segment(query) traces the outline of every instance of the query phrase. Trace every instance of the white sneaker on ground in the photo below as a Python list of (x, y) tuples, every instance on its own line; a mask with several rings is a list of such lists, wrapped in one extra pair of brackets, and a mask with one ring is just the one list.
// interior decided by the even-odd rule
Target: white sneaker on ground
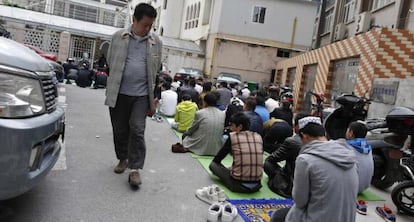
[(208, 210), (207, 219), (208, 222), (218, 222), (219, 218), (221, 215), (223, 211), (223, 205), (222, 205), (218, 203), (213, 203), (209, 208)]
[(209, 204), (214, 204), (212, 203), (218, 202), (218, 194), (215, 188), (216, 187), (210, 186), (206, 187), (204, 187), (200, 189), (197, 189), (195, 193), (196, 197), (205, 202)]
[(223, 209), (221, 217), (221, 221), (224, 222), (231, 222), (237, 217), (238, 213), (237, 208), (233, 205), (229, 203), (224, 203), (226, 204), (222, 205)]
[(226, 194), (225, 193), (220, 187), (215, 184), (214, 184), (209, 187), (212, 187), (214, 189), (218, 196), (218, 202), (225, 202), (227, 198)]

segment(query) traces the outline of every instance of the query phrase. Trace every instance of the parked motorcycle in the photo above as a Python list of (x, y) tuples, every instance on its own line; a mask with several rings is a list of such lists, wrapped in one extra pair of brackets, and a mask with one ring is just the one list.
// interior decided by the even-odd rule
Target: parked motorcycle
[(410, 215), (414, 215), (414, 109), (406, 108), (402, 108), (396, 108), (393, 110), (391, 112), (394, 118), (389, 125), (389, 129), (390, 128), (400, 132), (398, 133), (410, 135), (410, 143), (409, 147), (411, 151), (411, 157), (400, 158), (400, 165), (402, 169), (404, 181), (395, 186), (391, 193), (392, 199), (398, 210), (399, 211)]
[[(391, 193), (392, 201), (396, 206), (399, 212), (414, 216), (414, 155), (409, 158), (401, 158), (400, 163), (401, 167), (404, 169), (406, 180), (405, 180), (394, 187)], [(413, 139), (411, 139), (411, 149), (413, 149), (414, 147), (413, 143)]]
[(396, 182), (404, 179), (403, 174), (399, 162), (400, 158), (406, 155), (401, 150), (408, 135), (406, 131), (401, 130), (400, 127), (404, 126), (405, 121), (410, 121), (411, 115), (408, 108), (401, 107), (397, 107), (390, 111), (385, 119), (376, 119), (366, 120), (367, 112), (365, 105), (370, 103), (368, 99), (363, 97), (358, 97), (352, 94), (348, 94), (338, 97), (336, 100), (341, 106), (333, 111), (327, 118), (324, 124), (327, 132), (327, 138), (332, 139), (345, 138), (346, 131), (349, 124), (354, 121), (365, 121), (368, 131), (367, 139), (372, 148), (374, 163), (374, 173), (371, 184), (380, 189), (385, 189), (391, 186)]
[(325, 121), (324, 125), (327, 132), (327, 138), (332, 139), (345, 138), (346, 131), (349, 124), (354, 121), (361, 120), (365, 120), (367, 116), (367, 111), (365, 108), (366, 105), (370, 103), (369, 99), (362, 97), (358, 97), (353, 94), (344, 94), (335, 99), (340, 106), (334, 110), (331, 114), (329, 114)]

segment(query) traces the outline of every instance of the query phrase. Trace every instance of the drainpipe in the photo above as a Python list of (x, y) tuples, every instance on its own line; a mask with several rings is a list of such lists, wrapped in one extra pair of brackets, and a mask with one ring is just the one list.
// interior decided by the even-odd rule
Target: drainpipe
[(291, 39), (290, 49), (293, 50), (294, 47), (295, 37), (297, 26), (298, 19), (299, 18), (295, 17), (293, 23), (293, 27)]

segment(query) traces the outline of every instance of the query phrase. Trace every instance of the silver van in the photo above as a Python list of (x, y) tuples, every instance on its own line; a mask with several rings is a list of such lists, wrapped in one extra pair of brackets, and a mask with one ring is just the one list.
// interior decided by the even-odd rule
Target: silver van
[(52, 168), (60, 155), (61, 145), (59, 138), (64, 138), (65, 122), (64, 110), (57, 103), (57, 83), (55, 75), (51, 67), (45, 59), (23, 45), (0, 36), (0, 200), (8, 199), (19, 195), (34, 187)]

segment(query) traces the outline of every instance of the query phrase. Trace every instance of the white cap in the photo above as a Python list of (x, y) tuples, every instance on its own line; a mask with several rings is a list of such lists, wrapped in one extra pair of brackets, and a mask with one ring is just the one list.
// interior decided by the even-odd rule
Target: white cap
[(301, 129), (305, 127), (308, 123), (315, 123), (321, 125), (322, 125), (321, 120), (319, 117), (308, 116), (310, 117), (305, 117), (301, 119), (298, 121), (299, 127), (299, 129)]

